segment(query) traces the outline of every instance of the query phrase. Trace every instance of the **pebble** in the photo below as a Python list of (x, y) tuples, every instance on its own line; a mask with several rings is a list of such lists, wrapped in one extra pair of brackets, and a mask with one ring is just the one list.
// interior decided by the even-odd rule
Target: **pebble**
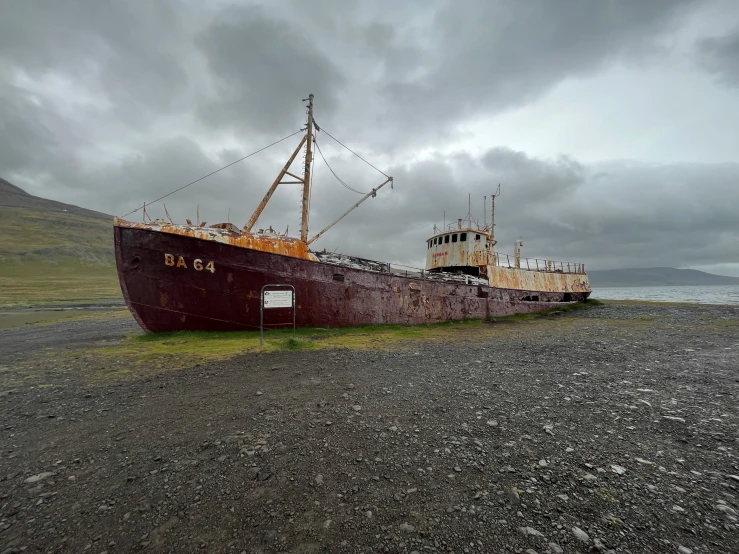
[(583, 542), (589, 542), (590, 538), (588, 534), (584, 531), (578, 527), (574, 526), (576, 527), (572, 527), (572, 531), (576, 538)]
[(321, 486), (319, 485), (323, 485), (324, 481), (323, 475), (321, 474), (317, 474), (314, 479), (315, 484)]
[(626, 473), (626, 469), (622, 466), (614, 464), (610, 466), (613, 472), (619, 475), (624, 475), (622, 474)]
[(361, 411), (362, 408), (361, 405), (353, 405), (352, 408), (355, 412), (357, 412)]
[(548, 544), (548, 552), (551, 554), (563, 554), (564, 551), (558, 544), (551, 542), (549, 543)]
[(487, 420), (486, 424), (491, 427), (497, 427), (498, 425), (498, 424), (497, 420)]
[(527, 527), (519, 527), (519, 531), (525, 535), (532, 536), (541, 537), (545, 536), (542, 533), (535, 529), (529, 526), (525, 526)]
[(678, 551), (681, 554), (691, 554), (693, 553), (692, 549), (689, 548), (679, 544)]
[(538, 464), (540, 468), (546, 468), (548, 465), (547, 461), (543, 459), (539, 460)]
[(404, 522), (400, 526), (400, 530), (404, 531), (405, 532), (414, 532), (416, 528), (412, 525)]
[(264, 394), (263, 391), (259, 390), (261, 391), (256, 391), (256, 395), (259, 396), (263, 395)]
[(53, 472), (43, 472), (29, 477), (23, 482), (27, 483), (35, 483), (47, 478), (55, 475), (55, 473)]

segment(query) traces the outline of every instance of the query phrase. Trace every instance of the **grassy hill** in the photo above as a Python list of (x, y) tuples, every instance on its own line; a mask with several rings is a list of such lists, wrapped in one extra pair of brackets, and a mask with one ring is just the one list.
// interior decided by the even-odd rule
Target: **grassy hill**
[(657, 267), (653, 268), (637, 268), (588, 271), (588, 276), (592, 287), (623, 286), (673, 286), (677, 285), (692, 286), (727, 285), (739, 284), (739, 278), (723, 276), (690, 269), (679, 269), (668, 267)]
[(121, 296), (115, 265), (112, 223), (112, 216), (75, 206), (33, 196), (0, 178), (0, 306), (51, 304), (117, 298)]

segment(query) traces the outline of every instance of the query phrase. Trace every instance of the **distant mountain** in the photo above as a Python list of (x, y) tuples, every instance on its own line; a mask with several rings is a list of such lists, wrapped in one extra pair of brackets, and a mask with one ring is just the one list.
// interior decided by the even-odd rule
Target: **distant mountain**
[(588, 271), (588, 276), (592, 287), (621, 286), (671, 286), (680, 285), (691, 286), (726, 285), (739, 284), (739, 278), (723, 276), (690, 269), (679, 269), (668, 267), (657, 267), (653, 268), (636, 268)]
[(4, 179), (0, 179), (0, 262), (0, 306), (86, 300), (121, 296), (115, 265), (113, 237), (113, 217), (103, 213), (31, 195)]
[(58, 212), (74, 214), (92, 218), (104, 220), (109, 223), (112, 221), (113, 217), (103, 213), (60, 202), (31, 195), (22, 189), (4, 179), (0, 178), (0, 207), (13, 207), (48, 212)]

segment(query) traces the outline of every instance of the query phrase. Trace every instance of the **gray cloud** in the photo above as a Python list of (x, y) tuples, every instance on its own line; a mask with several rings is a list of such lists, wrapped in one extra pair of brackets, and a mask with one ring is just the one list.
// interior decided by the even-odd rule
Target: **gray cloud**
[(724, 36), (707, 38), (698, 42), (698, 51), (703, 64), (710, 71), (715, 74), (724, 82), (732, 86), (739, 86), (739, 27), (736, 27), (732, 32)]
[(308, 38), (299, 23), (274, 18), (264, 9), (254, 6), (227, 8), (197, 39), (214, 77), (215, 94), (201, 105), (199, 112), (205, 124), (271, 134), (283, 134), (300, 127), (300, 122), (305, 119), (303, 107), (297, 100), (312, 93), (319, 97), (324, 107), (322, 113), (329, 115), (336, 100), (336, 92), (343, 85), (342, 76), (325, 55), (320, 52)]
[[(463, 125), (517, 109), (523, 110), (561, 84), (578, 79), (593, 79), (615, 66), (633, 70), (634, 82), (623, 83), (623, 91), (640, 86), (639, 71), (675, 62), (671, 45), (686, 20), (702, 17), (704, 3), (695, 1), (611, 2), (527, 0), (513, 3), (484, 0), (426, 2), (269, 2), (250, 0), (132, 2), (0, 0), (0, 161), (0, 175), (36, 194), (120, 215), (301, 127), (305, 117), (302, 97), (315, 93), (318, 123), (395, 177), (395, 190), (385, 188), (316, 244), (372, 258), (422, 263), (426, 239), (447, 212), (447, 222), (466, 215), (469, 193), (476, 217), (483, 218), (482, 198), (503, 184), (495, 221), (502, 251), (511, 251), (514, 239), (523, 234), (526, 254), (586, 261), (592, 267), (679, 265), (708, 267), (737, 258), (737, 232), (730, 206), (737, 206), (737, 165), (691, 163), (656, 166), (650, 160), (585, 163), (577, 151), (560, 156), (553, 144), (551, 159), (536, 157), (480, 134), (471, 142)], [(194, 219), (198, 204), (202, 220), (244, 223), (298, 141), (297, 137), (164, 200), (173, 217)], [(317, 232), (359, 197), (338, 184), (317, 155), (310, 232)], [(699, 64), (736, 85), (736, 34), (698, 38)], [(319, 132), (319, 143), (337, 173), (358, 190), (368, 190), (384, 179)], [(279, 189), (258, 224), (297, 232), (300, 217), (298, 187), (287, 185)], [(614, 106), (601, 135), (605, 145), (618, 127), (620, 106)], [(664, 126), (690, 125), (690, 115), (670, 114)], [(563, 110), (571, 114), (584, 99), (576, 96)], [(152, 206), (150, 214), (163, 217), (162, 207)], [(546, 128), (549, 142), (557, 143), (556, 134)]]

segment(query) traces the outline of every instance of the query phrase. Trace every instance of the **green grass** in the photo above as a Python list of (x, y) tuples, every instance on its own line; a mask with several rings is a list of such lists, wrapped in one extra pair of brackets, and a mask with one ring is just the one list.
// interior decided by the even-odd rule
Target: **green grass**
[(37, 253), (46, 258), (53, 258), (55, 250), (67, 256), (70, 252), (92, 261), (114, 263), (113, 244), (113, 220), (57, 211), (36, 211), (31, 209), (0, 206), (0, 257), (22, 256)]
[(121, 294), (115, 267), (112, 220), (63, 212), (47, 211), (38, 211), (22, 208), (0, 207), (0, 307), (23, 306), (42, 304), (54, 305), (107, 298), (120, 298)]
[(6, 261), (0, 265), (0, 307), (25, 306), (43, 304), (48, 305), (65, 304), (90, 300), (121, 298), (121, 291), (115, 266), (84, 262), (73, 258), (64, 257), (54, 263), (39, 260), (21, 261)]
[(520, 313), (507, 316), (503, 316), (491, 318), (492, 321), (517, 322), (528, 321), (543, 317), (591, 308), (592, 307), (605, 305), (604, 302), (594, 299), (588, 299), (583, 302), (574, 303), (541, 312), (531, 313)]

